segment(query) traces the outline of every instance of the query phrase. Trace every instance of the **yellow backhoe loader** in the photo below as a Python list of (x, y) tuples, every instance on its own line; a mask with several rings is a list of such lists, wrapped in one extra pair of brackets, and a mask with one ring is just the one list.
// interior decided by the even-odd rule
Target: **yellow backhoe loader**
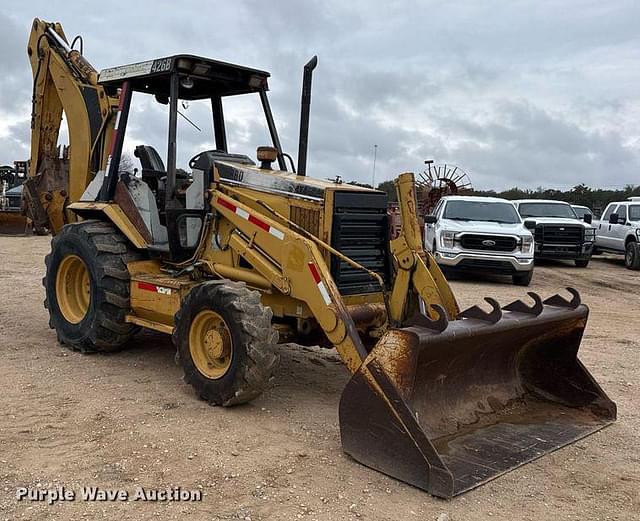
[[(269, 73), (192, 55), (179, 55), (106, 69), (98, 74), (66, 38), (60, 25), (34, 20), (28, 47), (34, 78), (31, 171), (24, 193), (30, 219), (54, 233), (44, 280), (50, 323), (62, 345), (85, 352), (120, 350), (140, 326), (172, 335), (187, 382), (210, 404), (229, 406), (252, 400), (269, 385), (277, 359), (273, 346), (279, 341), (335, 347), (352, 376), (341, 397), (339, 415), (343, 449), (361, 463), (442, 497), (451, 497), (614, 422), (617, 409), (576, 357), (589, 312), (573, 289), (567, 299), (556, 294), (544, 301), (531, 292), (532, 305), (518, 300), (504, 307), (487, 297), (491, 312), (476, 306), (461, 312), (448, 284), (431, 256), (424, 251), (417, 217), (413, 173), (400, 174), (396, 182), (402, 225), (399, 237), (389, 241), (386, 193), (305, 176), (312, 72), (318, 62), (315, 57), (304, 68), (298, 167), (281, 146), (267, 96)], [(144, 144), (135, 148), (142, 167), (141, 176), (121, 169), (121, 157), (133, 92), (145, 94), (168, 106), (168, 145), (166, 166), (155, 149)], [(223, 105), (228, 97), (246, 94), (258, 95), (272, 143), (257, 150), (258, 165), (250, 157), (228, 151)], [(176, 169), (178, 100), (210, 101), (215, 150), (202, 151), (189, 161), (190, 173)], [(69, 126), (70, 149), (67, 159), (55, 154), (63, 109)]]

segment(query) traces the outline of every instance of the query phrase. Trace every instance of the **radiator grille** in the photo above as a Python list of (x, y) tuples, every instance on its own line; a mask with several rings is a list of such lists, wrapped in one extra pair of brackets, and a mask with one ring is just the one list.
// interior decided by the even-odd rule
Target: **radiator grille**
[(517, 240), (513, 237), (470, 234), (464, 234), (460, 239), (460, 244), (462, 248), (466, 249), (486, 251), (511, 252), (516, 249), (517, 244)]
[(554, 244), (577, 245), (581, 245), (583, 241), (584, 227), (572, 225), (548, 225), (538, 225), (535, 230), (535, 242), (542, 244)]
[[(387, 284), (390, 277), (388, 246), (389, 237), (386, 194), (378, 193), (343, 193), (339, 192), (335, 194), (332, 233), (332, 246), (342, 253), (369, 269), (381, 275)], [(380, 291), (379, 284), (365, 272), (353, 267), (332, 255), (331, 268), (332, 275), (341, 293), (345, 295)]]

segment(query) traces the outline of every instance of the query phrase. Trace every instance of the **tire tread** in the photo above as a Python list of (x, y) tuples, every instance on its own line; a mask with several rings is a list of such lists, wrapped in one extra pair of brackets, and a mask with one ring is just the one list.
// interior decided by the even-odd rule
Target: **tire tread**
[[(76, 235), (78, 239), (90, 245), (94, 253), (93, 258), (84, 260), (92, 263), (95, 268), (96, 283), (102, 295), (96, 307), (94, 319), (86, 336), (79, 341), (73, 343), (57, 330), (59, 342), (71, 349), (85, 353), (98, 352), (109, 352), (119, 350), (139, 328), (134, 325), (125, 322), (125, 317), (129, 310), (129, 274), (127, 268), (127, 262), (141, 258), (140, 254), (133, 249), (119, 230), (111, 223), (95, 220), (89, 220), (67, 225), (63, 228), (62, 232), (52, 239), (51, 250), (53, 252), (59, 243), (68, 235)], [(56, 319), (53, 315), (55, 307), (51, 306), (49, 300), (50, 296), (47, 292), (43, 307), (49, 310), (50, 316), (49, 326), (55, 330)], [(49, 253), (45, 258), (47, 274), (42, 281), (46, 289), (53, 253)], [(58, 320), (64, 320), (61, 316)]]
[(248, 402), (260, 395), (272, 380), (274, 370), (279, 360), (272, 347), (277, 341), (277, 333), (271, 326), (272, 313), (271, 309), (262, 305), (259, 292), (248, 289), (244, 283), (228, 281), (213, 281), (200, 284), (192, 289), (176, 314), (173, 341), (178, 349), (176, 360), (180, 361), (180, 350), (188, 350), (189, 313), (199, 302), (214, 299), (231, 312), (232, 318), (240, 328), (242, 338), (233, 340), (242, 342), (246, 356), (246, 363), (240, 365), (233, 383), (233, 396), (222, 398), (219, 393), (202, 384), (203, 380), (194, 366), (182, 364), (185, 371), (184, 380), (195, 388), (199, 396), (213, 405), (230, 406)]

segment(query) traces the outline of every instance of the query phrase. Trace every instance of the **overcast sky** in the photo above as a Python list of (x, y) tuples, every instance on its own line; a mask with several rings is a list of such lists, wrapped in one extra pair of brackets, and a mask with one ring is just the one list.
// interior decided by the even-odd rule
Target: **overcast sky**
[[(315, 53), (320, 59), (314, 77), (308, 174), (325, 179), (339, 174), (345, 179), (371, 183), (374, 144), (378, 144), (376, 183), (406, 171), (422, 171), (425, 158), (462, 167), (476, 188), (545, 187), (566, 188), (582, 182), (597, 187), (640, 183), (640, 1), (448, 1), (398, 2), (262, 0), (98, 3), (67, 0), (62, 2), (32, 0), (17, 2), (3, 0), (0, 21), (0, 164), (29, 156), (29, 120), (32, 77), (25, 47), (33, 17), (62, 23), (68, 38), (83, 34), (85, 57), (98, 69), (180, 53), (191, 53), (271, 71), (270, 99), (285, 151), (296, 157), (302, 65)], [(235, 100), (228, 106), (230, 151), (255, 156), (255, 146), (268, 143), (257, 100)], [(152, 144), (166, 157), (166, 109), (138, 95), (127, 135), (127, 145)], [(210, 117), (205, 108), (195, 103), (181, 110), (202, 129), (202, 133), (180, 119), (179, 156), (182, 164), (200, 149), (212, 148)]]

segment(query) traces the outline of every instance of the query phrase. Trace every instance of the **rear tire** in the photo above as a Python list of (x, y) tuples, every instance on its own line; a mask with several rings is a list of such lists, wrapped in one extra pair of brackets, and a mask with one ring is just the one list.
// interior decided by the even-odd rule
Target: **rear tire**
[(575, 266), (581, 268), (586, 268), (588, 265), (590, 261), (590, 259), (576, 259), (575, 261), (574, 259)]
[(201, 398), (213, 405), (229, 406), (247, 402), (259, 396), (271, 380), (278, 358), (272, 349), (278, 338), (271, 325), (272, 310), (262, 305), (259, 292), (248, 289), (244, 283), (212, 281), (203, 283), (193, 288), (184, 300), (175, 318), (173, 341), (177, 349), (177, 358), (184, 370), (184, 380), (192, 386)]
[(83, 352), (108, 352), (120, 349), (139, 328), (124, 321), (130, 307), (128, 262), (139, 259), (140, 255), (131, 247), (127, 239), (110, 223), (94, 220), (65, 225), (61, 232), (51, 240), (51, 252), (45, 258), (46, 274), (43, 280), (46, 296), (44, 304), (50, 315), (49, 326), (56, 330), (59, 342), (69, 348)]
[(513, 274), (512, 277), (513, 284), (520, 286), (529, 286), (533, 276), (533, 270), (522, 273)]
[(625, 254), (625, 268), (633, 270), (640, 270), (640, 243), (635, 241), (631, 241), (627, 244)]

